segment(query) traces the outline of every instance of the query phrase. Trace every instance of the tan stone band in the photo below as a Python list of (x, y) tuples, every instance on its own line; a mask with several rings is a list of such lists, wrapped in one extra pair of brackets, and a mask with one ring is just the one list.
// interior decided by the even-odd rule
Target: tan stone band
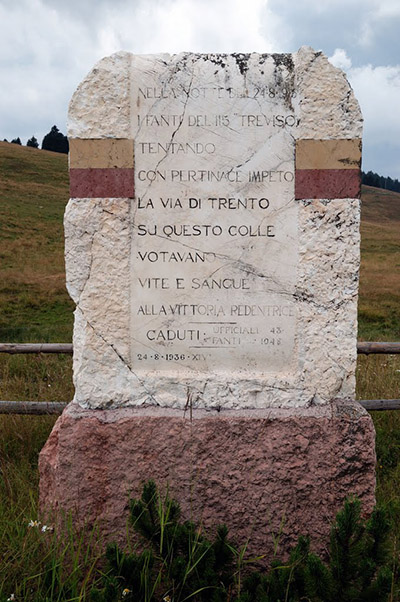
[(302, 139), (296, 141), (296, 170), (325, 169), (332, 170), (336, 169), (345, 170), (359, 169), (361, 162), (361, 139), (322, 140)]
[(83, 139), (73, 138), (69, 140), (69, 163), (70, 169), (86, 169), (90, 168), (103, 169), (119, 168), (128, 169), (134, 167), (134, 141), (131, 139)]

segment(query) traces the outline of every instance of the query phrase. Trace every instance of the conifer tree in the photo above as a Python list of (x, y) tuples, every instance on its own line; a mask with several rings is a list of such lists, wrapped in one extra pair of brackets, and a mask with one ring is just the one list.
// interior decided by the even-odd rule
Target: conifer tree
[(61, 133), (55, 124), (51, 129), (49, 133), (44, 136), (42, 143), (42, 149), (67, 154), (69, 150), (69, 146), (67, 137)]
[(234, 559), (239, 557), (238, 551), (228, 540), (228, 529), (224, 526), (219, 527), (214, 541), (209, 540), (191, 521), (181, 521), (179, 504), (167, 495), (161, 496), (153, 481), (144, 485), (142, 497), (130, 503), (130, 517), (135, 532), (141, 535), (144, 544), (140, 553), (125, 553), (116, 544), (107, 548), (108, 571), (102, 589), (92, 588), (91, 602), (117, 602), (122, 598), (129, 602), (157, 602), (161, 600), (176, 602), (288, 602), (386, 602), (393, 582), (393, 576), (388, 547), (389, 522), (382, 510), (375, 509), (368, 520), (362, 519), (360, 500), (347, 499), (331, 529), (329, 563), (324, 562), (310, 551), (310, 539), (301, 536), (285, 563), (275, 557), (266, 571), (248, 569), (246, 578), (238, 580)]
[(38, 142), (35, 136), (32, 136), (27, 142), (27, 147), (38, 148), (39, 146)]

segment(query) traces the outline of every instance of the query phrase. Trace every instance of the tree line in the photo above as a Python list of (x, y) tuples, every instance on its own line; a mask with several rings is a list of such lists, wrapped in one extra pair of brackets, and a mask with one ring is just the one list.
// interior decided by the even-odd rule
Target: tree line
[[(45, 135), (42, 141), (41, 148), (44, 150), (68, 154), (69, 149), (69, 145), (67, 137), (59, 131), (58, 127), (55, 125), (51, 128), (50, 132)], [(37, 139), (34, 135), (27, 142), (26, 147), (39, 148), (39, 144)], [(11, 140), (11, 143), (22, 145), (21, 141), (22, 140), (18, 137)], [(8, 142), (8, 140), (4, 139), (4, 142)]]
[(393, 179), (390, 177), (383, 176), (371, 171), (366, 172), (368, 173), (362, 172), (362, 183), (366, 185), (383, 189), (392, 190), (390, 191), (400, 192), (400, 183), (398, 179)]

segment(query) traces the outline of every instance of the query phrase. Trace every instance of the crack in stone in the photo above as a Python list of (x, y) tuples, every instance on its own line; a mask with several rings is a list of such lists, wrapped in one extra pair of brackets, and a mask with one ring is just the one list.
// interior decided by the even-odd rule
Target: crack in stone
[(90, 247), (89, 251), (90, 255), (90, 259), (87, 274), (87, 276), (83, 285), (81, 289), (77, 303), (77, 305), (79, 304), (80, 300), (84, 293), (90, 279), (93, 262), (93, 245), (95, 236), (94, 232), (91, 238), (90, 243)]
[(108, 342), (106, 338), (99, 332), (96, 329), (92, 324), (86, 317), (84, 312), (77, 302), (76, 306), (79, 310), (88, 326), (93, 330), (94, 334), (102, 340), (106, 346), (110, 348), (115, 354), (122, 363), (136, 379), (151, 400), (158, 406), (159, 404), (157, 400), (151, 392), (147, 388), (141, 378), (134, 372), (132, 368), (122, 355), (118, 351), (112, 343)]
[(347, 303), (351, 302), (355, 298), (356, 298), (358, 293), (356, 292), (351, 295), (347, 298), (339, 301), (333, 300), (326, 304), (321, 304), (314, 300), (312, 294), (308, 293), (304, 290), (297, 290), (292, 296), (296, 302), (305, 303), (313, 306), (318, 309), (329, 311), (333, 309), (338, 309)]
[[(278, 285), (271, 277), (261, 272), (257, 267), (247, 263), (239, 259), (234, 259), (226, 255), (215, 252), (213, 252), (216, 258), (221, 259), (230, 263), (237, 264), (240, 270), (250, 273), (259, 277), (267, 280), (271, 280)], [(166, 240), (172, 243), (176, 243), (191, 250), (201, 253), (207, 253), (207, 252), (182, 242), (176, 239), (172, 239), (166, 236), (163, 236), (157, 233), (155, 236), (164, 240)], [(292, 296), (292, 293), (284, 291), (280, 294)], [(226, 265), (216, 269), (211, 275), (226, 266)], [(273, 292), (271, 291), (265, 291), (268, 292)]]
[(124, 223), (129, 221), (127, 217), (124, 217), (120, 216), (112, 211), (103, 207), (99, 207), (102, 212), (112, 216), (114, 217), (123, 223)]
[[(235, 267), (247, 274), (255, 276), (272, 283), (276, 285), (279, 289), (277, 290), (272, 288), (268, 289), (263, 289), (263, 292), (285, 296), (292, 298), (293, 293), (280, 288), (282, 286), (282, 282), (276, 280), (271, 276), (258, 271), (255, 267), (240, 260), (232, 260), (231, 267)], [(211, 278), (219, 271), (227, 267), (228, 266), (224, 265), (216, 269), (207, 276), (207, 278)]]
[[(79, 231), (79, 237), (86, 233), (89, 237), (87, 245), (88, 248), (83, 252), (85, 257), (89, 256), (89, 264), (87, 268), (87, 275), (83, 284), (79, 286), (79, 291), (77, 303), (78, 304), (85, 291), (90, 278), (94, 259), (93, 254), (93, 245), (96, 238), (104, 236), (100, 229), (90, 232), (85, 229), (77, 228), (74, 229), (77, 234)], [(105, 213), (117, 219), (124, 224), (128, 222), (128, 218), (123, 218), (101, 206), (101, 200), (94, 206), (95, 210), (99, 209), (103, 213)], [(65, 257), (73, 257), (76, 253), (75, 248), (65, 252)], [(75, 234), (71, 239), (77, 237)], [(68, 277), (67, 282), (70, 281)]]
[(263, 149), (261, 148), (256, 148), (244, 162), (237, 165), (231, 168), (228, 172), (229, 173), (230, 173), (235, 170), (237, 170), (249, 163), (253, 158), (255, 156)]
[[(176, 71), (172, 72), (171, 69), (171, 63), (161, 60), (161, 61), (166, 68), (165, 73), (167, 74), (167, 78), (163, 81), (165, 74), (160, 74), (160, 80), (162, 80), (162, 85), (164, 86), (169, 85), (176, 75)], [(156, 109), (161, 102), (166, 99), (161, 97), (156, 99), (152, 104), (147, 112), (147, 114)], [(137, 138), (142, 129), (143, 121), (142, 121), (133, 137), (135, 139)], [(173, 57), (170, 58), (173, 59)]]
[[(193, 83), (194, 75), (194, 69), (192, 69), (190, 82), (187, 91), (183, 88), (187, 95), (184, 104), (182, 113), (180, 117), (178, 125), (172, 134), (169, 143), (172, 144), (177, 133), (183, 125), (184, 118), (190, 98), (190, 94)], [(163, 161), (165, 161), (169, 155), (168, 151), (157, 163), (154, 169), (155, 173)], [(141, 198), (145, 199), (153, 183), (154, 182), (150, 182), (143, 194)]]
[[(87, 284), (90, 278), (93, 261), (93, 253), (92, 249), (94, 240), (96, 233), (95, 231), (91, 232), (77, 228), (80, 232), (89, 236), (88, 249), (84, 253), (85, 257), (90, 256), (89, 264), (87, 270), (87, 275), (83, 284), (77, 285), (75, 287), (78, 293), (78, 297), (76, 303), (77, 304), (79, 303), (80, 299), (84, 292)], [(75, 248), (65, 252), (65, 258), (69, 257), (74, 258), (76, 257), (76, 252)], [(71, 281), (69, 274), (67, 277), (67, 285), (69, 285)], [(69, 237), (66, 237), (66, 245), (67, 247)], [(75, 300), (71, 293), (71, 297), (75, 302)], [(71, 239), (76, 238), (75, 236), (71, 236)], [(69, 267), (68, 272), (72, 271)], [(73, 280), (77, 280), (76, 276)], [(74, 263), (77, 263), (76, 258)]]

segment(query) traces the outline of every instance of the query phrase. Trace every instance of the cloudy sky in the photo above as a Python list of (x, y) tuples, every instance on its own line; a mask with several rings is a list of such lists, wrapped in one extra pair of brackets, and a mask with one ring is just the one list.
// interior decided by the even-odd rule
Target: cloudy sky
[(323, 51), (335, 65), (345, 70), (359, 100), (365, 119), (363, 169), (400, 178), (400, 0), (0, 0), (0, 139), (20, 136), (23, 143), (34, 134), (40, 141), (54, 123), (65, 133), (68, 102), (75, 88), (97, 60), (118, 50), (124, 49), (135, 53), (178, 52), (185, 50), (200, 52), (293, 52), (304, 44)]

